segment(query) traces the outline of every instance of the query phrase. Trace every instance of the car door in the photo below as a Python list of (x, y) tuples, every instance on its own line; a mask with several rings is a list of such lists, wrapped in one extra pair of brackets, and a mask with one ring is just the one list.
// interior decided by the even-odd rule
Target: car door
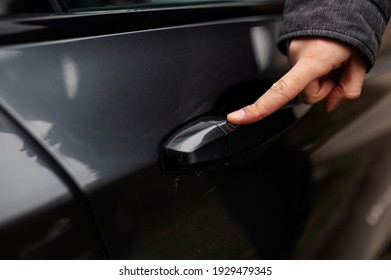
[[(163, 2), (120, 5), (115, 1), (99, 4), (93, 1), (52, 1), (53, 6), (60, 14), (11, 19), (8, 24), (24, 29), (21, 35), (11, 32), (3, 35), (2, 54), (7, 57), (2, 63), (2, 105), (42, 146), (79, 188), (92, 217), (107, 255), (112, 258), (150, 258), (154, 259), (287, 257), (290, 253), (305, 215), (305, 202), (298, 209), (283, 196), (279, 196), (277, 190), (292, 193), (300, 201), (305, 199), (300, 194), (306, 186), (308, 173), (306, 159), (298, 152), (273, 148), (276, 141), (274, 132), (267, 135), (267, 147), (228, 163), (205, 164), (186, 171), (170, 170), (159, 155), (165, 140), (185, 125), (204, 116), (224, 117), (229, 110), (251, 102), (281, 74), (286, 64), (274, 47), (282, 5), (281, 1), (210, 2), (206, 1), (177, 3)], [(268, 127), (287, 128), (295, 119), (288, 107), (285, 113), (272, 120)], [(281, 156), (289, 154), (289, 163), (301, 165), (300, 170), (281, 178)], [(288, 177), (291, 184), (298, 184), (298, 188), (286, 187)]]
[[(362, 178), (366, 172), (349, 173), (356, 167), (335, 173), (341, 154), (349, 150), (332, 138), (363, 113), (363, 109), (376, 105), (375, 98), (364, 98), (349, 107), (348, 114), (338, 111), (328, 116), (320, 105), (312, 108), (295, 100), (259, 124), (242, 128), (235, 127), (225, 122), (225, 115), (232, 110), (252, 102), (288, 69), (287, 60), (276, 49), (276, 39), (284, 1), (268, 0), (250, 1), (81, 1), (63, 0), (59, 1), (39, 1), (32, 7), (23, 1), (10, 1), (10, 7), (25, 14), (2, 18), (0, 57), (0, 105), (7, 118), (23, 132), (23, 137), (34, 143), (44, 154), (55, 173), (83, 212), (82, 220), (88, 225), (76, 239), (87, 245), (89, 254), (66, 254), (68, 258), (157, 259), (221, 259), (319, 257), (326, 256), (338, 258), (344, 255), (330, 249), (339, 227), (330, 225), (341, 224), (352, 216), (338, 220), (346, 205), (355, 205), (356, 192), (352, 191), (338, 208), (328, 216), (317, 215), (328, 211), (334, 200), (319, 200), (319, 194), (339, 186), (336, 182), (348, 174), (355, 178)], [(16, 258), (58, 258), (64, 249), (55, 247), (52, 242), (39, 247), (33, 255), (22, 254), (23, 246), (12, 256)], [(351, 229), (341, 240), (352, 240), (355, 231)], [(370, 242), (352, 256), (361, 257), (365, 248), (372, 247)], [(327, 161), (318, 156), (324, 144)], [(338, 153), (327, 153), (336, 146), (344, 148)], [(190, 153), (180, 149), (192, 146)], [(0, 231), (9, 233), (9, 228), (2, 227)], [(23, 234), (13, 244), (23, 241)], [(381, 249), (389, 240), (384, 237)], [(50, 251), (51, 255), (43, 254), (42, 250)], [(79, 223), (72, 229), (82, 229)], [(348, 245), (345, 251), (355, 246)]]

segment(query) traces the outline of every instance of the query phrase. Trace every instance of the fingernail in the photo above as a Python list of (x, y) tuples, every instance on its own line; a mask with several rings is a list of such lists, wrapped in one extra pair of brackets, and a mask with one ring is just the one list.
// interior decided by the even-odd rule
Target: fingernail
[(228, 113), (228, 118), (232, 119), (239, 120), (243, 118), (245, 114), (244, 110), (240, 109), (240, 110), (235, 111), (229, 114)]
[(336, 104), (326, 109), (328, 110), (325, 110), (329, 113), (330, 113), (336, 110), (341, 104), (342, 103), (336, 103)]

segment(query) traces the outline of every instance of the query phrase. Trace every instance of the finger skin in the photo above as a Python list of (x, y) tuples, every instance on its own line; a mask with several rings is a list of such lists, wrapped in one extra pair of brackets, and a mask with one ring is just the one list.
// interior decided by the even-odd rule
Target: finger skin
[[(360, 94), (365, 75), (366, 67), (366, 62), (360, 53), (353, 48), (343, 43), (329, 39), (319, 38), (306, 38), (294, 40), (289, 44), (289, 58), (293, 66), (290, 70), (254, 103), (227, 115), (228, 122), (239, 125), (252, 123), (262, 119), (273, 113), (299, 94), (305, 103), (314, 104), (326, 98), (326, 110), (333, 110), (339, 103), (346, 99), (357, 98)], [(335, 69), (339, 69), (337, 81), (333, 74)]]
[(300, 60), (294, 65), (288, 73), (287, 73), (279, 80), (254, 103), (243, 108), (237, 112), (232, 113), (227, 116), (229, 122), (239, 125), (251, 123), (258, 121), (266, 117), (283, 106), (295, 97), (310, 83), (314, 80), (325, 75), (332, 70), (332, 66), (328, 64), (310, 63), (306, 60)]
[(341, 104), (345, 101), (359, 98), (361, 91), (365, 78), (366, 70), (366, 66), (365, 61), (362, 60), (360, 56), (356, 58), (355, 56), (350, 60), (345, 69), (341, 74), (339, 83), (329, 94), (326, 99), (326, 111), (330, 112), (334, 110)]
[(320, 80), (315, 80), (310, 83), (303, 91), (300, 95), (301, 100), (305, 103), (310, 104), (314, 104), (322, 100), (329, 95), (331, 91), (332, 91), (336, 84), (334, 80), (332, 79), (326, 79), (319, 81)]

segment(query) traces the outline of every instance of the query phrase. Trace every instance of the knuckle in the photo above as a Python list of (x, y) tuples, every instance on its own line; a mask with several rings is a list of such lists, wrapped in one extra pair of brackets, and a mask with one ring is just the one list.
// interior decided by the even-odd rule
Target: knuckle
[(282, 98), (286, 100), (286, 101), (290, 101), (291, 99), (289, 96), (289, 90), (287, 85), (285, 81), (281, 79), (274, 83), (269, 90), (270, 93), (274, 94), (280, 98)]

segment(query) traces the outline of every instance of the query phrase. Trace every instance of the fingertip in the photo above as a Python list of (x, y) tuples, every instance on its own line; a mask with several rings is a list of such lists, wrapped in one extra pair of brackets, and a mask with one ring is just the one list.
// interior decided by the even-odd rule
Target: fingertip
[(234, 111), (227, 115), (227, 120), (232, 123), (235, 124), (239, 124), (241, 120), (242, 120), (245, 115), (245, 113), (243, 109), (239, 109), (241, 110)]
[(339, 104), (336, 104), (332, 106), (326, 106), (326, 112), (329, 113), (333, 112), (338, 106), (339, 108)]
[(331, 100), (326, 100), (326, 112), (329, 113), (333, 112), (334, 111), (343, 103), (343, 99), (333, 99), (335, 100), (329, 99)]

